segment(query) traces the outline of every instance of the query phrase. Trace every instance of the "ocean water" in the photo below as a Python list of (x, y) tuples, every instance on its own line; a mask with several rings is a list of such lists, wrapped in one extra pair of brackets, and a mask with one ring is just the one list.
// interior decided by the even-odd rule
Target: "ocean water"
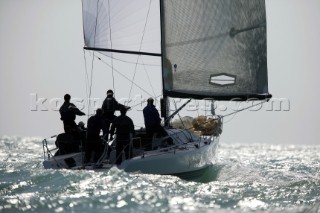
[(305, 146), (258, 144), (220, 144), (216, 161), (199, 180), (184, 180), (174, 176), (149, 175), (134, 173), (127, 173), (114, 168), (106, 172), (57, 170), (45, 170), (42, 166), (43, 155), (41, 138), (26, 138), (2, 136), (0, 140), (0, 212), (119, 212), (215, 212), (219, 213), (258, 212), (307, 212), (320, 213), (320, 146)]

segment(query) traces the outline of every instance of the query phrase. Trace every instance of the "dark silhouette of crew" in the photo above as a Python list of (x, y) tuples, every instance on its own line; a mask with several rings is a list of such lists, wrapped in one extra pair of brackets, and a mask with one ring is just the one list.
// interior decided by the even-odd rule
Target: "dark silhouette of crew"
[(116, 117), (111, 127), (110, 136), (111, 139), (113, 139), (114, 132), (116, 135), (116, 164), (119, 165), (122, 163), (122, 152), (124, 149), (126, 159), (129, 159), (132, 155), (132, 150), (130, 146), (131, 137), (135, 135), (133, 120), (126, 115), (127, 109), (127, 108), (123, 106), (120, 110), (121, 114), (120, 116)]
[(70, 102), (71, 98), (72, 97), (68, 94), (67, 93), (64, 97), (64, 101), (65, 100), (63, 104), (60, 108), (59, 111), (61, 116), (61, 120), (62, 120), (64, 125), (64, 129), (65, 133), (72, 133), (72, 132), (77, 130), (77, 125), (75, 121), (76, 117), (76, 115), (82, 116), (86, 114), (84, 113), (77, 108), (74, 104)]
[(86, 114), (82, 112), (72, 103), (70, 103), (71, 97), (69, 94), (65, 94), (64, 99), (65, 101), (59, 110), (64, 127), (64, 133), (59, 134), (56, 139), (55, 143), (58, 148), (58, 150), (55, 154), (55, 156), (78, 152), (80, 151), (80, 147), (85, 138), (82, 136), (86, 133), (84, 133), (80, 130), (75, 122), (76, 116), (76, 115), (80, 115), (81, 116)]
[(80, 131), (86, 131), (87, 130), (85, 126), (85, 123), (82, 121), (80, 121), (77, 126)]
[(116, 110), (120, 110), (120, 108), (124, 108), (128, 109), (131, 107), (127, 107), (117, 102), (118, 101), (114, 98), (114, 94), (112, 90), (108, 90), (107, 92), (107, 96), (104, 101), (102, 107), (103, 112), (103, 117), (106, 123), (107, 127), (107, 132), (106, 139), (108, 140), (109, 131), (111, 123), (113, 123), (113, 122), (116, 117), (114, 114)]
[(107, 131), (107, 127), (105, 122), (103, 118), (103, 110), (99, 108), (99, 109), (96, 110), (96, 114), (88, 119), (87, 130), (87, 139), (85, 147), (85, 153), (86, 161), (89, 162), (97, 162), (97, 161), (101, 155), (104, 148), (100, 134), (101, 130), (102, 130), (105, 135)]
[(58, 135), (56, 139), (55, 144), (58, 149), (56, 153), (55, 152), (55, 156), (67, 154), (79, 152), (80, 150), (81, 142), (79, 138), (74, 137), (74, 135), (69, 133), (62, 133)]
[[(143, 110), (144, 119), (147, 137), (149, 141), (149, 143), (151, 142), (153, 137), (155, 136), (159, 138), (159, 137), (163, 137), (168, 136), (167, 132), (165, 130), (161, 125), (161, 119), (159, 113), (154, 104), (154, 100), (153, 98), (149, 98), (147, 101), (147, 105)], [(172, 144), (172, 139), (170, 138), (167, 139), (168, 144)]]

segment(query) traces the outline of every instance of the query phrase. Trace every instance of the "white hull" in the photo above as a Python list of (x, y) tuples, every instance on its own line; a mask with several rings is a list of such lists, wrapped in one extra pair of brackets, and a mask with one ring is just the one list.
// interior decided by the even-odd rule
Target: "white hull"
[(123, 162), (118, 168), (122, 169), (127, 172), (138, 172), (150, 174), (176, 174), (195, 171), (205, 168), (213, 163), (218, 142), (214, 141), (209, 144), (204, 144), (203, 141), (200, 145), (200, 148), (195, 147), (194, 144), (178, 149), (174, 149), (169, 151), (163, 152), (159, 152), (155, 151), (150, 153), (146, 153), (143, 158), (143, 156), (139, 156)]
[[(166, 130), (174, 142), (174, 145), (169, 147), (150, 151), (143, 151), (138, 155), (130, 159), (123, 161), (121, 165), (118, 165), (118, 168), (127, 172), (136, 172), (150, 174), (160, 174), (177, 175), (192, 172), (200, 171), (213, 164), (214, 162), (217, 146), (219, 142), (219, 137), (202, 137), (192, 134), (185, 130), (175, 129)], [(80, 168), (91, 169), (95, 167), (89, 166), (82, 167), (83, 158), (82, 158), (81, 153), (75, 153), (55, 157), (53, 156), (44, 160), (43, 164), (45, 169), (59, 169), (63, 168), (80, 169)], [(108, 160), (103, 162), (103, 168), (109, 168), (113, 166), (110, 162), (115, 160)]]
[(83, 159), (81, 153), (71, 153), (73, 154), (69, 154), (58, 156), (50, 157), (50, 158), (43, 161), (43, 165), (45, 169), (68, 169), (74, 167), (78, 167), (82, 166)]

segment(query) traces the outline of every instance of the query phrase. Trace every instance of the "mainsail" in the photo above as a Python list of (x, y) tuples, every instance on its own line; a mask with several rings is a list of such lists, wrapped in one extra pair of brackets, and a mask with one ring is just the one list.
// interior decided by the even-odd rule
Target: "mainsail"
[(115, 52), (146, 55), (161, 56), (160, 43), (160, 27), (159, 2), (148, 0), (82, 0), (83, 18), (83, 25), (85, 48), (86, 49), (99, 51), (109, 56), (111, 52)]
[[(265, 0), (130, 0), (83, 0), (83, 18), (85, 49), (104, 51), (107, 56), (114, 52), (152, 55), (162, 57), (163, 95), (167, 97), (192, 98), (198, 99), (209, 98), (216, 100), (245, 100), (253, 98), (264, 99), (272, 97), (268, 91), (267, 60), (266, 15)], [(145, 26), (159, 26), (161, 22), (161, 40), (155, 41), (153, 46), (147, 42), (142, 43), (142, 40), (146, 41), (148, 36)], [(148, 22), (140, 21), (145, 19), (150, 9), (151, 2), (160, 9), (160, 18)], [(132, 33), (133, 30), (141, 33)]]

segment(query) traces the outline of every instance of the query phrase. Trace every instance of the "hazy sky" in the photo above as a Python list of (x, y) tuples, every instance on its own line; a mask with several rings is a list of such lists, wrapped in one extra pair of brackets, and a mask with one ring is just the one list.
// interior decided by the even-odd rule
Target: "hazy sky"
[[(85, 75), (85, 67), (83, 45), (81, 0), (0, 0), (0, 94), (2, 99), (0, 114), (0, 135), (37, 136), (47, 137), (63, 131), (62, 125), (59, 114), (54, 106), (58, 98), (63, 98), (64, 93), (69, 93), (76, 98), (86, 98)], [(320, 0), (267, 0), (267, 15), (269, 90), (275, 99), (285, 99), (284, 104), (281, 110), (271, 109), (271, 104), (266, 104), (261, 110), (243, 112), (225, 119), (224, 131), (221, 137), (221, 142), (238, 142), (249, 143), (253, 142), (299, 144), (319, 144), (320, 132), (320, 119), (318, 94), (319, 90), (318, 81), (320, 77), (320, 61), (319, 57), (320, 45)], [(106, 73), (98, 71), (94, 75), (94, 97), (103, 100), (107, 89), (112, 87), (105, 80)], [(143, 125), (142, 113), (131, 111), (127, 114), (134, 119), (135, 123), (139, 126)], [(161, 81), (156, 81), (152, 87), (157, 95), (161, 89)], [(160, 72), (156, 66), (150, 77), (152, 79), (159, 79)], [(116, 84), (128, 84), (119, 75), (116, 80)], [(76, 120), (87, 120), (86, 116)], [(147, 86), (148, 91), (152, 90)]]

